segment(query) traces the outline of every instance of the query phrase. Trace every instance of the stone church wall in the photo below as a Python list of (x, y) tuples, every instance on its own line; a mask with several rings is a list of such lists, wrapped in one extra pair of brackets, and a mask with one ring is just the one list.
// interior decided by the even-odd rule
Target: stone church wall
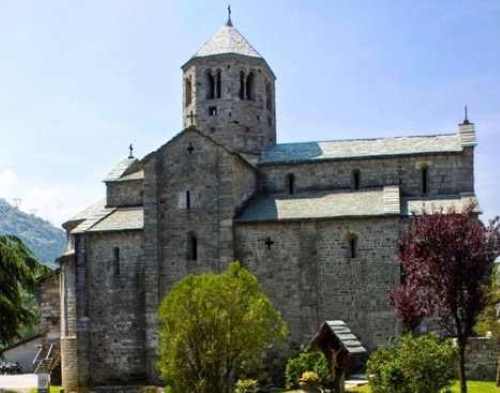
[[(194, 131), (188, 131), (173, 140), (157, 152), (157, 159), (162, 172), (157, 175), (158, 187), (157, 194), (159, 199), (158, 216), (158, 240), (160, 256), (160, 300), (172, 285), (187, 274), (212, 270), (219, 271), (223, 269), (234, 259), (233, 242), (233, 219), (236, 209), (253, 193), (256, 183), (256, 175), (254, 170), (240, 158)], [(196, 259), (189, 257), (191, 236), (196, 238), (198, 254)]]
[[(388, 301), (388, 293), (399, 281), (399, 267), (394, 259), (399, 235), (399, 218), (367, 218), (363, 219), (340, 219), (279, 223), (254, 223), (236, 224), (236, 257), (257, 275), (261, 284), (273, 303), (282, 313), (289, 325), (292, 341), (299, 343), (307, 342), (323, 320), (344, 320), (369, 349), (385, 343), (388, 338), (398, 334), (397, 324)], [(358, 239), (358, 252), (356, 258), (349, 258), (347, 237), (354, 233)], [(265, 241), (269, 237), (274, 243), (269, 250)]]
[(143, 179), (139, 180), (117, 181), (106, 183), (107, 192), (106, 193), (106, 203), (108, 207), (125, 206), (140, 206), (143, 202)]
[[(145, 379), (144, 329), (144, 294), (142, 268), (142, 233), (135, 231), (117, 233), (91, 234), (87, 238), (88, 283), (90, 346), (89, 357), (91, 384), (96, 385)], [(119, 248), (119, 259), (115, 254), (115, 248)]]
[(428, 195), (436, 195), (457, 194), (463, 192), (473, 192), (473, 153), (471, 149), (466, 149), (463, 153), (451, 154), (429, 155), (390, 158), (352, 159), (283, 165), (262, 165), (260, 169), (264, 177), (263, 181), (264, 189), (269, 192), (287, 192), (287, 185), (286, 180), (289, 173), (294, 173), (297, 191), (323, 190), (328, 189), (348, 190), (353, 188), (353, 170), (359, 170), (361, 188), (400, 184), (402, 195), (409, 196), (421, 196), (421, 175), (420, 170), (423, 164), (428, 165), (429, 169), (428, 182), (429, 182)]

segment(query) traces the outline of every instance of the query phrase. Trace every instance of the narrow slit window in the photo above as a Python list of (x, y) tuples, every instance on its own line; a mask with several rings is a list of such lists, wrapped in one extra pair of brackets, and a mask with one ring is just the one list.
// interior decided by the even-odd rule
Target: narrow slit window
[(210, 106), (209, 109), (209, 116), (217, 116), (217, 107), (215, 106)]
[(186, 209), (191, 209), (191, 195), (189, 190), (187, 190), (185, 195), (186, 199)]
[(198, 257), (198, 240), (195, 234), (193, 233), (189, 233), (188, 235), (187, 256), (189, 260), (197, 261)]
[(428, 181), (428, 168), (429, 167), (425, 166), (421, 168), (421, 184), (422, 188), (421, 190), (424, 195), (428, 193), (428, 186), (429, 188)]
[(240, 81), (239, 98), (242, 100), (246, 99), (245, 98), (245, 73), (246, 72), (242, 71), (240, 73)]
[(114, 247), (113, 252), (113, 272), (115, 276), (121, 275), (120, 274), (120, 248), (118, 247)]
[(246, 99), (249, 100), (254, 100), (254, 79), (255, 79), (253, 71), (252, 73), (251, 71), (247, 77), (246, 84)]
[(185, 105), (186, 107), (190, 105), (192, 101), (192, 85), (191, 78), (186, 78), (185, 83)]
[(295, 192), (295, 175), (293, 174), (288, 174), (287, 177), (288, 194), (293, 195)]
[(207, 71), (206, 75), (207, 83), (207, 99), (214, 99), (215, 97), (215, 79), (211, 72), (212, 71)]
[(221, 80), (221, 72), (219, 69), (216, 74), (216, 98), (221, 98), (222, 83)]
[(360, 189), (361, 179), (361, 174), (359, 170), (354, 170), (352, 176), (353, 188), (354, 190), (358, 190)]
[(353, 259), (357, 257), (357, 238), (355, 235), (351, 235), (348, 240), (349, 242), (349, 258)]
[(270, 82), (268, 81), (267, 80), (265, 88), (266, 94), (266, 106), (267, 110), (271, 111), (272, 109), (272, 87)]

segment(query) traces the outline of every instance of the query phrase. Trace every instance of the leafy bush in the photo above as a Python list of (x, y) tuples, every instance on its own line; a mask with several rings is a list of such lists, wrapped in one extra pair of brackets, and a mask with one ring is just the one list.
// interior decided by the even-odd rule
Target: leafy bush
[(188, 276), (178, 283), (162, 301), (159, 312), (159, 356), (158, 367), (164, 379), (174, 393), (217, 393), (233, 391), (236, 378), (242, 375), (250, 375), (258, 369), (266, 351), (283, 341), (287, 334), (286, 323), (263, 292), (255, 276), (237, 263), (233, 263), (221, 274), (209, 273)]
[(418, 337), (408, 335), (403, 337), (393, 346), (379, 349), (371, 355), (367, 365), (367, 373), (372, 393), (438, 393), (441, 389), (449, 387), (455, 375), (455, 367), (456, 351), (451, 342), (447, 341), (440, 341), (435, 335), (426, 335)]
[(301, 376), (306, 372), (314, 372), (318, 375), (320, 384), (323, 384), (327, 382), (330, 375), (326, 358), (321, 352), (303, 352), (288, 360), (286, 368), (286, 382), (287, 388), (297, 387)]
[(258, 390), (258, 382), (257, 380), (249, 379), (244, 379), (242, 380), (238, 380), (236, 384), (235, 391), (235, 393), (256, 393)]

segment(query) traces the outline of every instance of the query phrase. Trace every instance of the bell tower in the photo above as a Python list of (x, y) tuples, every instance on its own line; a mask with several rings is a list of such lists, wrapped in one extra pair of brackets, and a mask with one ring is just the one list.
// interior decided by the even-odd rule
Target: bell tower
[(265, 60), (232, 24), (230, 7), (228, 20), (199, 50), (194, 56), (182, 66), (183, 74), (183, 128), (193, 126), (233, 151), (251, 154), (259, 154), (266, 146), (276, 143), (275, 86), (275, 75)]

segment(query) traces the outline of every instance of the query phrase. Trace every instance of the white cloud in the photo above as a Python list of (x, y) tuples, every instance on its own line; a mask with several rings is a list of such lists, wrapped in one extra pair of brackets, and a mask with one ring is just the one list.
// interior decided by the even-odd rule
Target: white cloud
[(19, 204), (19, 208), (23, 211), (34, 214), (49, 221), (54, 225), (59, 226), (67, 219), (72, 216), (80, 210), (99, 198), (98, 188), (90, 189), (76, 185), (48, 184), (34, 184), (26, 179), (23, 179), (11, 168), (0, 169), (0, 197), (5, 199), (12, 204)]

